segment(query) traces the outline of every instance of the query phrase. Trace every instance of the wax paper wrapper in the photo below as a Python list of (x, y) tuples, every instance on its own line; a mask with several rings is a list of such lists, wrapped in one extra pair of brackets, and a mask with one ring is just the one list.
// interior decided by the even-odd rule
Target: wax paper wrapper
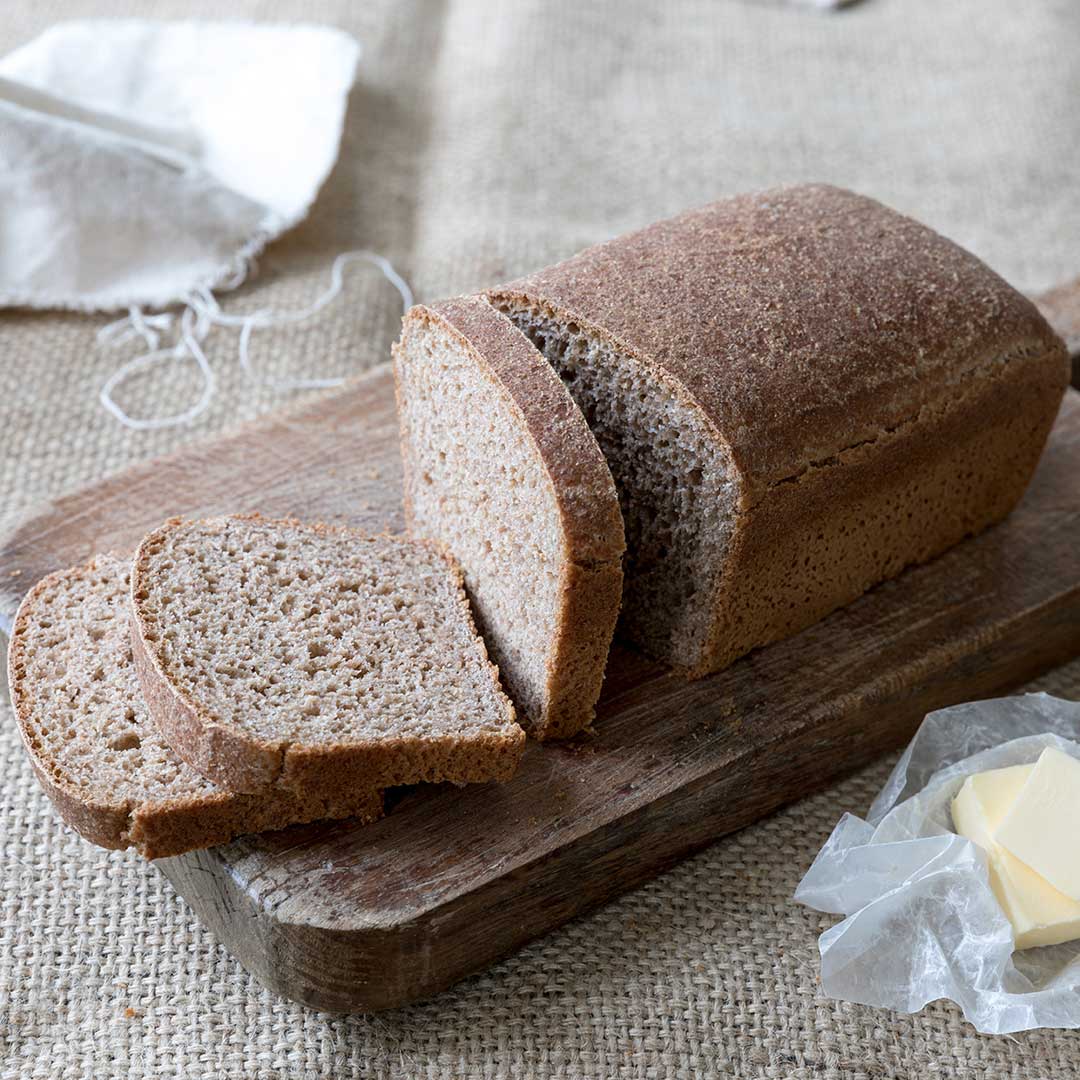
[(1040, 693), (961, 705), (929, 714), (864, 819), (845, 814), (796, 890), (795, 899), (814, 909), (846, 916), (819, 938), (822, 988), (829, 997), (911, 1013), (940, 998), (953, 999), (980, 1033), (999, 1034), (1041, 1027), (1080, 1028), (1080, 941), (1014, 953), (1011, 928), (990, 887), (985, 856), (976, 845), (952, 832), (951, 803), (968, 774), (1034, 761), (1051, 744), (1080, 759), (1080, 705)]

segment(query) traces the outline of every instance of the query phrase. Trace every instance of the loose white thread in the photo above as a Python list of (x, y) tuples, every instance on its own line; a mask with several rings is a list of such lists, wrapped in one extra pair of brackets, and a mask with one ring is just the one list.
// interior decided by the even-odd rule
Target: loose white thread
[[(213, 326), (240, 328), (238, 353), (241, 366), (252, 381), (277, 390), (322, 389), (343, 385), (345, 378), (270, 379), (257, 375), (250, 363), (250, 340), (254, 330), (301, 323), (319, 313), (339, 296), (343, 288), (344, 268), (352, 262), (366, 262), (377, 267), (398, 292), (405, 311), (414, 303), (411, 289), (386, 258), (370, 251), (361, 250), (339, 254), (331, 266), (330, 283), (324, 292), (305, 308), (281, 312), (266, 308), (242, 316), (224, 313), (210, 289), (197, 290), (185, 298), (185, 307), (180, 317), (180, 338), (173, 347), (159, 348), (161, 336), (174, 326), (174, 315), (165, 312), (148, 314), (137, 307), (130, 308), (128, 315), (102, 328), (96, 337), (102, 346), (117, 347), (138, 336), (150, 351), (124, 364), (102, 386), (99, 396), (104, 407), (125, 426), (135, 430), (159, 429), (193, 422), (209, 405), (216, 390), (216, 380), (201, 345)], [(117, 387), (134, 374), (166, 362), (188, 359), (195, 359), (204, 381), (198, 400), (190, 408), (171, 416), (144, 419), (131, 417), (116, 403), (113, 394)], [(253, 267), (253, 263), (243, 268), (223, 287), (236, 287)]]
[(327, 289), (307, 307), (291, 311), (277, 312), (271, 309), (262, 309), (246, 315), (229, 315), (223, 312), (212, 294), (204, 290), (199, 299), (200, 309), (214, 326), (240, 327), (239, 357), (242, 369), (258, 384), (281, 390), (330, 388), (343, 385), (344, 377), (291, 379), (272, 379), (259, 376), (252, 368), (249, 355), (251, 335), (255, 329), (297, 324), (314, 316), (334, 301), (343, 289), (343, 273), (346, 266), (354, 262), (366, 262), (376, 266), (387, 280), (396, 288), (401, 298), (404, 311), (413, 305), (413, 296), (410, 288), (386, 258), (370, 251), (354, 251), (338, 255), (331, 267), (330, 283)]
[[(165, 313), (147, 316), (139, 308), (132, 308), (128, 317), (106, 326), (98, 334), (99, 340), (106, 343), (120, 344), (136, 335), (141, 336), (151, 351), (123, 364), (102, 386), (99, 396), (104, 407), (125, 426), (134, 430), (153, 430), (190, 423), (206, 410), (215, 392), (216, 382), (213, 371), (201, 347), (209, 326), (190, 306), (182, 312), (180, 323), (180, 340), (173, 347), (158, 349), (159, 331), (171, 328), (173, 317)], [(196, 402), (186, 410), (166, 417), (148, 418), (132, 418), (117, 404), (112, 395), (117, 386), (134, 374), (166, 362), (189, 358), (194, 358), (203, 380), (202, 392)]]

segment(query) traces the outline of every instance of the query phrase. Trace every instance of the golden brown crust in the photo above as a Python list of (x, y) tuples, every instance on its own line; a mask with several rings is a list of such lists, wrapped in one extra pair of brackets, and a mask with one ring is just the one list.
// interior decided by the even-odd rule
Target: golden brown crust
[[(131, 577), (133, 653), (147, 705), (156, 724), (177, 755), (212, 782), (232, 792), (257, 793), (280, 789), (300, 794), (342, 799), (357, 788), (382, 788), (401, 784), (447, 780), (462, 782), (504, 781), (512, 777), (524, 748), (525, 732), (514, 723), (514, 709), (503, 693), (497, 671), (477, 633), (459, 568), (441, 544), (418, 540), (443, 558), (456, 581), (458, 614), (477, 641), (493, 690), (504, 703), (504, 730), (460, 745), (445, 739), (398, 738), (368, 745), (332, 744), (313, 746), (261, 739), (246, 730), (220, 723), (169, 678), (140, 601), (146, 594), (149, 558), (168, 532), (187, 523), (173, 518), (145, 537), (135, 555)], [(357, 530), (323, 523), (301, 523), (292, 519), (266, 523), (326, 534), (369, 537)], [(262, 520), (258, 514), (234, 515), (237, 519)], [(202, 526), (215, 519), (192, 523)]]
[(623, 575), (620, 561), (587, 568), (573, 563), (565, 568), (561, 585), (564, 602), (564, 610), (550, 664), (550, 696), (546, 710), (544, 728), (535, 736), (543, 741), (567, 738), (578, 733), (591, 722), (600, 693), (612, 638), (621, 602)]
[[(557, 618), (558, 631), (548, 663), (547, 699), (542, 716), (533, 720), (529, 733), (541, 740), (570, 737), (592, 721), (621, 601), (624, 530), (616, 490), (607, 464), (583, 416), (556, 373), (512, 322), (481, 297), (465, 297), (440, 302), (430, 307), (416, 306), (406, 315), (403, 340), (411, 321), (439, 324), (505, 392), (536, 449), (560, 513), (564, 551), (559, 590), (563, 607)], [(395, 380), (403, 443), (407, 438), (399, 380)], [(405, 480), (406, 522), (412, 523), (409, 476)], [(403, 453), (407, 473), (410, 454)]]
[[(710, 638), (699, 656), (676, 658), (693, 677), (717, 671), (750, 649), (795, 632), (914, 562), (923, 561), (1004, 516), (1021, 495), (1039, 456), (1068, 379), (1064, 348), (1034, 306), (974, 257), (933, 231), (866, 198), (826, 185), (808, 185), (727, 199), (589, 249), (564, 262), (488, 293), (497, 306), (535, 308), (564, 324), (576, 324), (652, 374), (705, 421), (732, 458), (740, 489), (736, 527), (714, 598)], [(961, 485), (969, 473), (975, 480), (943, 504), (950, 478)], [(869, 520), (885, 530), (879, 538), (863, 532)]]
[(25, 596), (16, 615), (9, 647), (9, 687), (20, 734), (38, 780), (64, 821), (90, 842), (111, 849), (134, 848), (151, 860), (215, 845), (241, 835), (327, 818), (354, 817), (366, 823), (383, 816), (383, 796), (378, 789), (355, 789), (337, 800), (319, 797), (299, 798), (289, 793), (247, 796), (224, 792), (200, 793), (187, 797), (134, 799), (104, 797), (98, 792), (89, 792), (65, 776), (42, 749), (30, 718), (30, 692), (26, 672), (26, 633), (40, 597), (62, 580), (97, 572), (96, 558), (83, 566), (55, 572), (40, 580)]
[(1058, 356), (1049, 352), (1036, 366), (1007, 365), (995, 376), (972, 381), (967, 391), (945, 408), (924, 410), (918, 421), (803, 473), (797, 480), (776, 485), (743, 517), (721, 578), (710, 641), (699, 662), (684, 673), (696, 678), (723, 668), (752, 648), (792, 635), (914, 564), (925, 562), (1008, 515), (1025, 491), (1051, 428), (1063, 390)]
[[(40, 755), (40, 748), (29, 744), (24, 733), (24, 743), (37, 779), (64, 821), (86, 839), (99, 846), (111, 849), (123, 849), (129, 846), (127, 834), (131, 811), (131, 804), (83, 795), (50, 770)], [(190, 847), (202, 846), (194, 843)]]
[(1036, 308), (976, 258), (924, 226), (869, 199), (828, 185), (803, 185), (724, 200), (586, 250), (557, 265), (490, 292), (496, 303), (523, 301), (552, 310), (562, 320), (575, 322), (686, 389), (730, 446), (737, 467), (752, 487), (778, 482), (912, 417), (920, 407), (948, 394), (953, 380), (972, 370), (973, 361), (1026, 344), (1047, 352), (1061, 347)]
[(125, 833), (126, 845), (134, 847), (145, 857), (153, 859), (180, 854), (195, 849), (224, 843), (238, 836), (258, 833), (321, 820), (351, 819), (364, 825), (383, 817), (383, 796), (380, 790), (358, 789), (344, 798), (322, 798), (315, 794), (304, 797), (282, 791), (253, 795), (240, 795), (224, 792), (201, 800), (189, 799), (165, 800), (132, 806)]

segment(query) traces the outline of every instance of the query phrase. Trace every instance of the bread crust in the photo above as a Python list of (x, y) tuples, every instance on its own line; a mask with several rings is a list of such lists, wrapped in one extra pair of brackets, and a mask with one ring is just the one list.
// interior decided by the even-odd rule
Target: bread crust
[(559, 264), (488, 292), (495, 302), (522, 300), (547, 307), (562, 319), (576, 321), (626, 355), (687, 390), (729, 446), (736, 465), (751, 488), (773, 484), (911, 418), (917, 408), (949, 393), (950, 384), (985, 356), (1006, 353), (1028, 343), (1058, 355), (1062, 346), (1033, 304), (972, 255), (926, 227), (868, 198), (827, 185), (801, 185), (723, 200), (588, 249)]
[[(562, 607), (557, 617), (557, 633), (546, 664), (547, 692), (542, 716), (530, 724), (530, 734), (541, 740), (566, 738), (582, 730), (592, 720), (619, 611), (622, 592), (622, 559), (625, 543), (622, 517), (612, 475), (591, 431), (562, 382), (528, 339), (483, 297), (470, 296), (412, 308), (404, 318), (403, 341), (412, 322), (438, 324), (503, 391), (534, 446), (559, 511), (562, 531), (562, 560), (559, 589)], [(405, 467), (405, 514), (408, 527), (413, 529), (408, 433), (397, 362), (394, 370)], [(401, 344), (394, 347), (398, 359)]]
[(583, 566), (621, 560), (625, 550), (623, 523), (611, 471), (584, 419), (564, 385), (528, 339), (513, 323), (482, 297), (475, 296), (445, 300), (429, 307), (416, 306), (405, 317), (440, 322), (507, 392), (538, 451), (548, 475), (562, 517), (567, 557)]
[(51, 763), (39, 741), (31, 717), (31, 692), (26, 671), (27, 628), (35, 618), (39, 599), (61, 580), (93, 574), (99, 569), (96, 557), (82, 566), (55, 572), (40, 580), (25, 596), (16, 614), (9, 646), (9, 688), (20, 735), (37, 778), (64, 821), (90, 842), (109, 849), (133, 848), (148, 859), (167, 857), (229, 841), (237, 836), (321, 819), (353, 817), (366, 824), (383, 816), (383, 793), (376, 789), (357, 789), (344, 799), (298, 798), (290, 794), (238, 795), (223, 791), (178, 798), (110, 798), (86, 790), (70, 780), (59, 767)]
[(549, 681), (549, 698), (542, 728), (535, 736), (542, 741), (570, 738), (587, 727), (595, 716), (595, 704), (600, 695), (609, 652), (621, 602), (623, 579), (621, 560), (588, 567), (571, 562), (565, 566), (561, 585), (564, 607), (555, 645), (548, 663)]
[(881, 441), (850, 449), (838, 462), (817, 466), (791, 482), (777, 485), (744, 515), (719, 583), (708, 646), (697, 663), (683, 672), (693, 679), (721, 669), (751, 649), (796, 633), (909, 567), (929, 560), (1007, 516), (1025, 492), (1053, 423), (1062, 391), (1055, 364), (1033, 371), (1007, 365), (997, 378), (980, 381), (947, 408), (925, 409), (918, 423), (905, 425)]
[(357, 789), (343, 798), (323, 798), (314, 793), (303, 797), (284, 790), (250, 796), (223, 792), (204, 800), (167, 800), (134, 805), (131, 809), (125, 835), (127, 845), (135, 848), (147, 859), (166, 857), (227, 842), (240, 835), (255, 834), (316, 821), (350, 819), (360, 824), (369, 824), (381, 818), (384, 812), (383, 792), (378, 789)]
[[(157, 726), (176, 754), (214, 784), (237, 793), (255, 793), (278, 789), (330, 799), (344, 798), (358, 786), (380, 788), (402, 784), (448, 780), (459, 783), (509, 780), (524, 750), (525, 732), (514, 723), (514, 709), (503, 694), (498, 675), (475, 628), (459, 568), (442, 546), (428, 541), (422, 542), (444, 560), (457, 586), (458, 615), (478, 643), (492, 687), (504, 704), (505, 728), (497, 734), (471, 738), (465, 744), (403, 736), (373, 744), (312, 744), (263, 739), (241, 728), (220, 722), (169, 678), (143, 606), (152, 553), (170, 531), (189, 523), (174, 517), (142, 540), (134, 558), (131, 578), (133, 654), (147, 705)], [(347, 527), (290, 520), (266, 520), (257, 514), (231, 515), (234, 520), (261, 520), (268, 524), (320, 533), (368, 538), (368, 534)], [(190, 524), (205, 525), (221, 519), (207, 519)]]
[[(731, 460), (739, 487), (735, 530), (713, 599), (712, 626), (700, 655), (670, 658), (694, 677), (718, 670), (752, 648), (795, 632), (909, 565), (927, 559), (1003, 517), (1021, 496), (1042, 449), (1068, 380), (1066, 350), (1034, 306), (981, 262), (935, 232), (867, 198), (826, 185), (803, 185), (725, 200), (583, 251), (569, 260), (487, 293), (495, 305), (535, 307), (563, 324), (576, 324), (645, 370), (700, 416)], [(974, 447), (981, 444), (980, 492), (955, 511), (925, 502), (931, 489), (941, 490), (949, 470), (975, 468)], [(874, 559), (856, 556), (859, 520), (885, 514), (882, 490), (892, 491), (905, 524), (883, 539)], [(847, 566), (835, 566), (830, 546), (850, 535)], [(975, 430), (996, 422), (1001, 439), (979, 438)]]

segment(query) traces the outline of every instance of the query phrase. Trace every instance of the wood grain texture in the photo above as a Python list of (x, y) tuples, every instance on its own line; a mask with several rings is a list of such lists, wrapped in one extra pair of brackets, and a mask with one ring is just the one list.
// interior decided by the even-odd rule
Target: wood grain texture
[(1064, 340), (1072, 361), (1072, 385), (1080, 389), (1080, 277), (1055, 287), (1033, 298), (1040, 311), (1060, 337)]
[[(352, 1011), (384, 1009), (430, 995), (575, 915), (633, 887), (700, 847), (906, 742), (927, 710), (1008, 690), (1080, 651), (1080, 395), (1070, 391), (1032, 488), (1007, 522), (880, 587), (796, 637), (758, 651), (710, 679), (688, 684), (622, 649), (613, 653), (594, 731), (563, 745), (530, 745), (518, 776), (506, 786), (410, 789), (393, 794), (389, 816), (371, 827), (340, 823), (298, 827), (157, 863), (244, 965), (275, 991), (324, 1010)], [(39, 576), (104, 548), (124, 550), (167, 515), (250, 509), (392, 529), (400, 528), (398, 457), (390, 372), (381, 368), (345, 391), (298, 412), (134, 469), (50, 504), (0, 543), (0, 610), (9, 619), (20, 596)]]
[(0, 626), (7, 631), (20, 598), (44, 574), (84, 561), (96, 552), (131, 552), (145, 533), (173, 514), (201, 517), (257, 510), (271, 517), (288, 516), (356, 525), (374, 532), (401, 532), (404, 527), (400, 503), (401, 469), (391, 370), (387, 367), (303, 408), (243, 426), (228, 436), (189, 446), (171, 455), (144, 462), (39, 507), (0, 541)]

